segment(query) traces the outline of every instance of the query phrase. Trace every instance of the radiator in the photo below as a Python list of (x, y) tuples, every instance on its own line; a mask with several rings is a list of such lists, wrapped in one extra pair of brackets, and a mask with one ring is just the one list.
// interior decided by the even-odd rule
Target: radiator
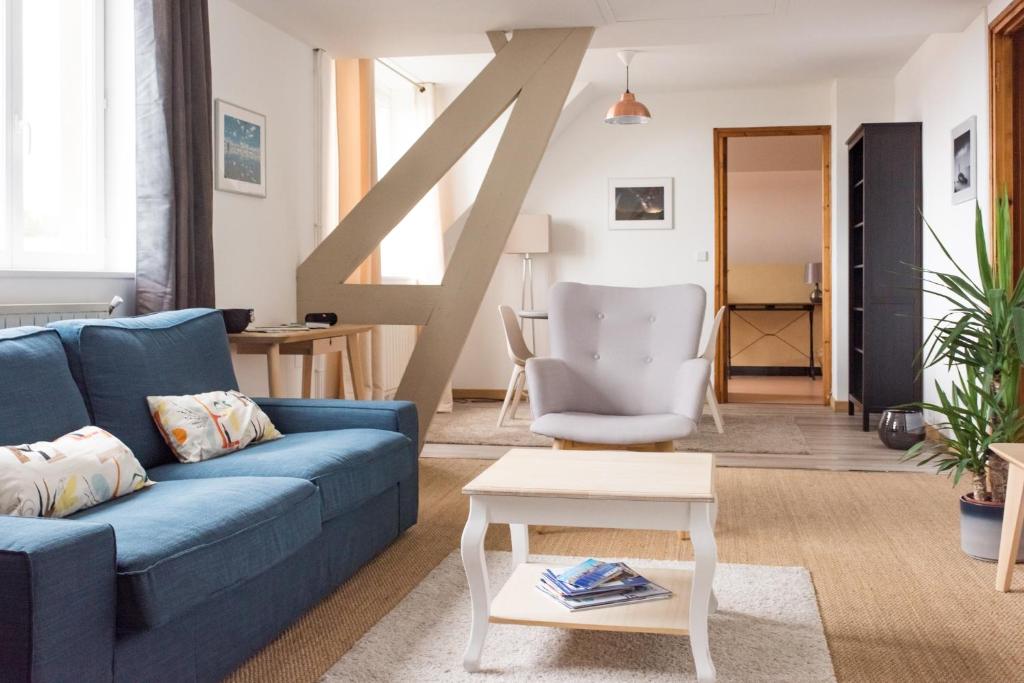
[(375, 328), (373, 339), (373, 399), (389, 400), (394, 397), (413, 351), (417, 340), (417, 330), (415, 326), (382, 325)]
[(93, 303), (33, 304), (10, 304), (0, 305), (0, 329), (31, 325), (42, 326), (48, 323), (60, 320), (90, 318), (110, 318), (114, 303)]

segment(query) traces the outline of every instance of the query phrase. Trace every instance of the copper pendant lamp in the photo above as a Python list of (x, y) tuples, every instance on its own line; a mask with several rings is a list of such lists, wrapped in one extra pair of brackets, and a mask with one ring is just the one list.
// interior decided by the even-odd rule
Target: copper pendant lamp
[(608, 111), (604, 119), (605, 123), (622, 125), (645, 124), (651, 120), (651, 115), (647, 107), (637, 100), (635, 96), (629, 89), (629, 67), (632, 60), (635, 55), (635, 51), (621, 51), (616, 54), (626, 67), (626, 89), (619, 99)]

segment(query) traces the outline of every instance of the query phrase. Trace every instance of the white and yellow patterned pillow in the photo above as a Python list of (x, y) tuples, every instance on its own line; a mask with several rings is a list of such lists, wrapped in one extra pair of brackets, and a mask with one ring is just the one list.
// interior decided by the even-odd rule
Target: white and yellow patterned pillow
[(151, 484), (145, 471), (132, 452), (123, 442), (99, 427), (87, 426), (52, 441), (0, 447), (0, 514), (21, 516), (64, 517), (78, 511), (133, 492)]
[(164, 439), (179, 461), (189, 463), (211, 459), (243, 448), (251, 443), (273, 440), (282, 436), (267, 416), (252, 399), (237, 391), (231, 390), (181, 396), (151, 396), (147, 398), (151, 414)]

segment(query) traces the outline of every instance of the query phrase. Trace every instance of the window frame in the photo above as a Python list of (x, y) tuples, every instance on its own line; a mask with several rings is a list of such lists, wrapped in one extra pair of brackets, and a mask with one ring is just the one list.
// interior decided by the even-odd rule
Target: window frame
[[(9, 274), (25, 273), (126, 274), (128, 264), (124, 245), (118, 246), (116, 240), (130, 238), (134, 249), (134, 220), (128, 229), (114, 225), (111, 200), (112, 181), (124, 180), (129, 169), (115, 170), (111, 140), (114, 123), (125, 124), (112, 116), (108, 88), (113, 66), (111, 62), (119, 56), (109, 45), (114, 39), (111, 29), (125, 30), (108, 5), (119, 0), (98, 0), (86, 15), (88, 22), (81, 30), (91, 34), (91, 41), (82, 57), (91, 61), (88, 101), (91, 105), (81, 115), (90, 132), (89, 147), (83, 171), (88, 173), (85, 209), (91, 217), (79, 249), (65, 251), (29, 251), (26, 247), (23, 195), (26, 135), (30, 145), (32, 136), (40, 134), (22, 122), (23, 27), (22, 8), (26, 0), (7, 0), (0, 4), (0, 31), (6, 45), (0, 51), (0, 67), (7, 85), (0, 88), (0, 154), (0, 204), (3, 208), (0, 225), (0, 273)], [(134, 159), (130, 176), (134, 177)]]

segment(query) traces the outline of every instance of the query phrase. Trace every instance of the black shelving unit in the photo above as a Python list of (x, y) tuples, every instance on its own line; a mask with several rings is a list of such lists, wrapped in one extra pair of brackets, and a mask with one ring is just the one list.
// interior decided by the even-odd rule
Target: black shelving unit
[(865, 432), (869, 427), (870, 415), (893, 406), (921, 400), (921, 383), (915, 359), (922, 342), (921, 277), (913, 266), (920, 266), (922, 237), (921, 124), (917, 122), (899, 123), (862, 124), (847, 141), (849, 168), (849, 415), (860, 409)]

